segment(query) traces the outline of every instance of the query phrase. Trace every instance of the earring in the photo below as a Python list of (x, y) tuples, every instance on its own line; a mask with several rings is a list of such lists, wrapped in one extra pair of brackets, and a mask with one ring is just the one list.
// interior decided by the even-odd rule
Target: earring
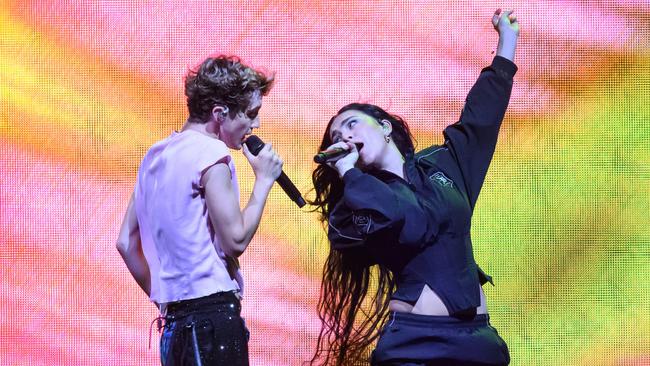
[(389, 143), (390, 141), (390, 137), (386, 135), (384, 137), (386, 143)]

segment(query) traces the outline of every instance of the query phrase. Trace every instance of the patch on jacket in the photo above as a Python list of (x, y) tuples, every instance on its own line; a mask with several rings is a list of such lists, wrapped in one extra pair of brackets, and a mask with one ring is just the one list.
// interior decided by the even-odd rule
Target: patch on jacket
[(353, 213), (352, 218), (353, 222), (356, 227), (358, 232), (364, 234), (368, 234), (370, 230), (372, 224), (372, 220), (369, 214), (365, 214)]
[(432, 175), (428, 178), (432, 181), (435, 182), (444, 187), (453, 187), (453, 181), (442, 173), (443, 172), (437, 172)]

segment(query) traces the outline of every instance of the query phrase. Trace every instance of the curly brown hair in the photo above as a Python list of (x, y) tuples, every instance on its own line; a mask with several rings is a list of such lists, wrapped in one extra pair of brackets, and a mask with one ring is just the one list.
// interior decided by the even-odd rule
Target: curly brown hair
[(188, 72), (185, 79), (185, 94), (187, 98), (187, 104), (190, 117), (194, 122), (203, 123), (208, 121), (215, 105), (227, 106), (231, 118), (248, 108), (252, 94), (258, 91), (263, 96), (268, 94), (273, 84), (274, 78), (272, 74), (267, 75), (246, 65), (237, 56), (229, 56), (221, 55), (214, 57), (210, 57), (205, 60), (195, 69)]

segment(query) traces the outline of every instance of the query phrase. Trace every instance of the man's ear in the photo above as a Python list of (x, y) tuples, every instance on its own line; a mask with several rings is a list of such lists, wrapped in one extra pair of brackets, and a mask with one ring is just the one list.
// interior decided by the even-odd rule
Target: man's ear
[(212, 110), (212, 114), (215, 120), (220, 120), (221, 118), (226, 116), (229, 111), (229, 107), (220, 105), (215, 105)]

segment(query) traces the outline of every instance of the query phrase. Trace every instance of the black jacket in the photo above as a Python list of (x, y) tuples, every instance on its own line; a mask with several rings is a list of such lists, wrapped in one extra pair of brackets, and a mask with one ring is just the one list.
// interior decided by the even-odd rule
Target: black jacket
[(495, 149), (498, 134), (510, 97), (513, 77), (517, 70), (516, 65), (504, 58), (497, 56), (489, 67), (485, 68), (468, 94), (459, 122), (444, 128), (444, 145), (429, 147), (415, 154), (409, 152), (405, 158), (405, 179), (386, 171), (363, 172), (355, 167), (344, 174), (344, 195), (330, 212), (328, 236), (333, 248), (340, 251), (361, 251), (368, 261), (362, 265), (378, 263), (390, 269), (397, 277), (397, 289), (392, 298), (415, 304), (425, 284), (429, 285), (440, 297), (451, 314), (480, 306), (479, 284), (492, 280), (482, 272), (474, 260), (470, 235), (471, 216)]

